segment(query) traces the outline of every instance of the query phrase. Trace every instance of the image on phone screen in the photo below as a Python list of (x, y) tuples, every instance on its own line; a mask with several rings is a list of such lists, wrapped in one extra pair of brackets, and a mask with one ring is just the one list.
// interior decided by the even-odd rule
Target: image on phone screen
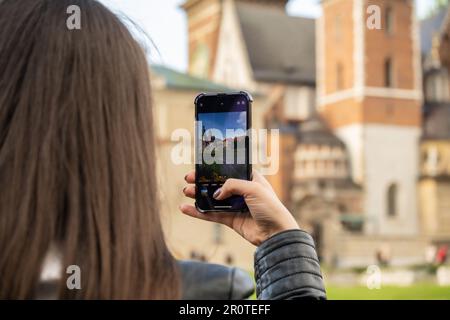
[(246, 95), (242, 94), (234, 95), (206, 96), (199, 98), (196, 105), (196, 130), (197, 158), (202, 160), (197, 162), (196, 169), (196, 203), (198, 208), (203, 211), (241, 211), (246, 209), (245, 203), (242, 197), (234, 196), (226, 200), (218, 201), (213, 198), (214, 192), (224, 184), (227, 179), (232, 178), (249, 180), (250, 176), (248, 130), (250, 126), (249, 115), (249, 106), (250, 102)]

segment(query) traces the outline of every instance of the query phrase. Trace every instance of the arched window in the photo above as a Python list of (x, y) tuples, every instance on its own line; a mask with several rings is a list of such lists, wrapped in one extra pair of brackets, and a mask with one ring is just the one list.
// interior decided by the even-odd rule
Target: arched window
[(385, 27), (386, 33), (390, 35), (393, 34), (394, 28), (394, 12), (392, 8), (391, 7), (387, 7), (385, 11)]
[(397, 215), (397, 205), (398, 189), (397, 185), (394, 183), (388, 187), (387, 194), (387, 214), (389, 217), (393, 217)]
[(338, 42), (342, 40), (342, 16), (341, 14), (337, 14), (335, 17), (335, 38), (336, 42)]
[(342, 63), (338, 63), (336, 66), (336, 88), (338, 91), (344, 89), (344, 71)]
[(391, 58), (387, 58), (385, 59), (384, 68), (384, 83), (385, 87), (389, 88), (393, 87), (394, 83), (394, 76), (393, 67), (393, 63)]

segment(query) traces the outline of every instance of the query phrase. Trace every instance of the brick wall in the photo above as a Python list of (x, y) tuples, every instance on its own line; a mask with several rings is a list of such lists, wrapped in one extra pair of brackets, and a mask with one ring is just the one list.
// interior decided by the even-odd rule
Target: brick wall
[(337, 0), (333, 1), (324, 2), (324, 11), (323, 11), (325, 39), (323, 50), (325, 54), (325, 82), (324, 86), (326, 95), (338, 91), (337, 84), (337, 67), (340, 63), (342, 67), (342, 81), (341, 90), (349, 89), (353, 86), (354, 78), (354, 66), (352, 53), (354, 49), (353, 32), (353, 20), (352, 16), (353, 8), (353, 1)]
[[(394, 80), (394, 88), (403, 89), (414, 89), (414, 79), (413, 44), (411, 31), (413, 26), (412, 21), (412, 11), (413, 9), (411, 1), (402, 1), (369, 0), (366, 5), (377, 5), (381, 8), (382, 26), (381, 30), (376, 29), (372, 30), (366, 29), (365, 34), (365, 55), (366, 61), (365, 65), (366, 71), (365, 81), (367, 86), (374, 87), (384, 87), (384, 63), (386, 58), (391, 57), (393, 62)], [(385, 13), (389, 7), (393, 17), (393, 24), (392, 33), (387, 33), (386, 28)]]
[[(395, 1), (377, 0), (329, 0), (323, 3), (324, 13), (323, 54), (324, 98), (333, 98), (329, 100), (325, 99), (322, 106), (325, 119), (332, 128), (337, 128), (356, 123), (368, 123), (407, 126), (421, 126), (420, 100), (420, 92), (416, 91), (416, 97), (409, 93), (418, 89), (417, 82), (417, 69), (414, 38), (413, 2), (409, 0)], [(366, 12), (369, 5), (377, 5), (381, 8), (382, 26), (381, 30), (375, 29), (371, 30), (366, 27), (366, 20), (369, 16)], [(386, 71), (385, 64), (388, 58), (392, 63), (392, 83), (391, 87), (386, 86)], [(389, 8), (392, 13), (392, 32), (386, 32), (386, 13)], [(362, 78), (358, 83), (357, 72), (358, 56), (365, 60), (362, 65)], [(355, 9), (358, 3), (362, 3), (360, 10), (355, 16)], [(359, 26), (356, 22), (358, 14), (361, 20)], [(363, 43), (358, 47), (357, 40)]]

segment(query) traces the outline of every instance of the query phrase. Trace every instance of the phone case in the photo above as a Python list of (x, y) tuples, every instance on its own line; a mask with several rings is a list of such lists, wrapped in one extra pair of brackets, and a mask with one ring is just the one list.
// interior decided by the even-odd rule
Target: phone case
[[(248, 101), (248, 129), (251, 129), (252, 125), (252, 114), (251, 109), (252, 111), (253, 98), (251, 94), (245, 91), (236, 91), (238, 92), (218, 93), (201, 93), (197, 95), (194, 101), (195, 109), (195, 117), (197, 121), (197, 113), (198, 101), (201, 97), (208, 96), (213, 96), (242, 94), (246, 96)], [(230, 209), (224, 210), (214, 210), (216, 209), (208, 210), (203, 210), (197, 205), (197, 201), (195, 201), (195, 206), (198, 211), (203, 213), (214, 212), (247, 212), (249, 208), (244, 208), (241, 210), (234, 210)], [(248, 180), (251, 180), (252, 171), (251, 154), (251, 146), (249, 146), (250, 150), (249, 151), (249, 175)], [(193, 139), (195, 140), (195, 145), (194, 147), (196, 151), (197, 145), (197, 139)], [(197, 175), (195, 178), (195, 183), (197, 186)]]

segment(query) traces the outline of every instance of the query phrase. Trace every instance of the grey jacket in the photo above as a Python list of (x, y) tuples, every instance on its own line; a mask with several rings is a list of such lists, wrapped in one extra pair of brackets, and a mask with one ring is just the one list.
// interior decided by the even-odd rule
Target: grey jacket
[[(254, 264), (256, 285), (257, 299), (327, 299), (319, 264), (312, 237), (304, 231), (296, 230), (291, 230), (283, 232), (272, 237), (261, 244), (256, 251)], [(180, 262), (183, 284), (183, 298), (188, 299), (246, 299), (254, 293), (254, 285), (253, 280), (248, 273), (236, 268), (231, 268), (219, 265), (188, 261)]]

